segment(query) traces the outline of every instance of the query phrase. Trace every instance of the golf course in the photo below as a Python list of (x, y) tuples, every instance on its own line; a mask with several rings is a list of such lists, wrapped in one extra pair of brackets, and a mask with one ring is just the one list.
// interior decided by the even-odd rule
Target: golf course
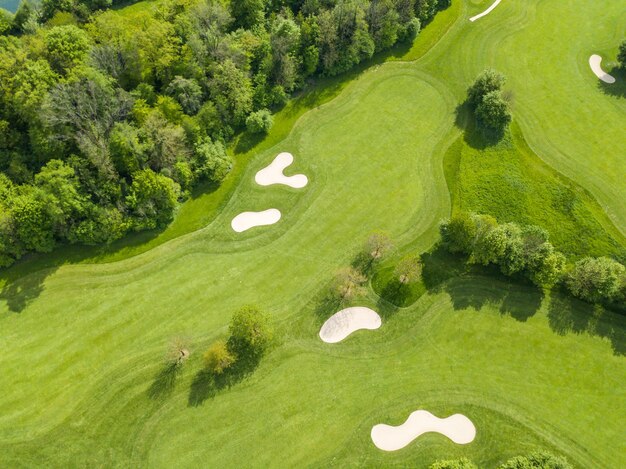
[[(49, 253), (29, 254), (0, 271), (0, 468), (43, 467), (213, 468), (368, 467), (428, 467), (437, 460), (467, 458), (481, 468), (495, 468), (513, 457), (541, 450), (566, 458), (573, 468), (626, 468), (626, 305), (618, 301), (608, 306), (576, 299), (561, 285), (540, 289), (521, 275), (504, 276), (494, 265), (479, 265), (441, 247), (440, 222), (460, 213), (486, 214), (500, 222), (539, 226), (549, 233), (552, 245), (571, 265), (588, 256), (626, 263), (626, 70), (618, 67), (618, 46), (626, 37), (626, 0), (564, 2), (560, 0), (499, 0), (452, 0), (409, 42), (376, 54), (347, 72), (313, 80), (275, 113), (272, 129), (261, 138), (240, 133), (226, 146), (233, 167), (220, 185), (207, 184), (194, 190), (166, 227), (131, 234), (105, 246), (62, 245)], [(234, 379), (222, 380), (206, 373), (204, 352), (216, 341), (228, 339), (232, 315), (249, 304), (264, 312), (273, 331), (271, 343), (261, 358)], [(482, 135), (465, 100), (471, 83), (487, 68), (503, 73), (513, 119), (496, 143)], [(372, 256), (356, 290), (336, 301), (328, 296), (339, 271), (357, 265), (372, 233), (382, 233), (392, 242), (383, 257)], [(394, 292), (394, 268), (406, 255), (420, 256), (421, 279)], [(161, 0), (147, 0), (107, 12), (133, 22)], [(172, 367), (163, 359), (172, 340), (182, 341), (180, 366)]]

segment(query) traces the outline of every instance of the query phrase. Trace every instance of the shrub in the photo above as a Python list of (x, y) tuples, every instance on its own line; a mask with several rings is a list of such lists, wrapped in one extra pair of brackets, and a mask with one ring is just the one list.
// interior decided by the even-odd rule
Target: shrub
[(243, 353), (252, 356), (259, 356), (263, 354), (270, 345), (273, 333), (269, 323), (269, 318), (255, 306), (245, 306), (235, 313), (232, 318), (229, 328), (230, 336), (228, 342), (228, 348), (234, 353), (241, 357)]
[(506, 462), (498, 467), (498, 469), (574, 469), (564, 457), (557, 456), (545, 451), (537, 451), (525, 456), (518, 456), (510, 459)]
[(237, 358), (235, 354), (230, 351), (225, 340), (218, 340), (209, 347), (205, 353), (204, 356), (205, 367), (214, 374), (221, 374), (235, 363)]
[(273, 124), (273, 118), (270, 112), (265, 109), (263, 109), (252, 113), (247, 117), (246, 122), (246, 127), (249, 132), (256, 134), (261, 134), (259, 133), (267, 134), (270, 130)]
[(621, 44), (619, 48), (619, 52), (617, 58), (617, 59), (620, 64), (621, 68), (626, 69), (626, 40), (624, 40)]
[(576, 297), (592, 303), (601, 302), (611, 302), (617, 300), (620, 295), (622, 287), (625, 281), (626, 269), (623, 265), (609, 258), (604, 257), (596, 258), (588, 257), (576, 263), (573, 269), (567, 276), (566, 281), (566, 285), (572, 295)]
[(440, 233), (443, 245), (449, 252), (456, 253), (463, 253), (467, 254), (471, 253), (477, 233), (476, 221), (472, 215), (466, 212), (459, 212), (450, 219), (443, 221), (440, 225)]
[(472, 462), (466, 458), (462, 458), (454, 460), (443, 460), (437, 461), (433, 463), (429, 466), (429, 469), (478, 469), (478, 467)]

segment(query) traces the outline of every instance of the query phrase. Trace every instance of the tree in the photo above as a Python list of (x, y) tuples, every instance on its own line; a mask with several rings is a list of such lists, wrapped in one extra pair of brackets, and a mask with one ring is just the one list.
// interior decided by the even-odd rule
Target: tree
[(52, 250), (56, 243), (53, 233), (54, 224), (54, 220), (50, 211), (50, 200), (42, 190), (31, 186), (24, 186), (19, 192), (17, 196), (13, 198), (11, 205), (12, 223), (14, 224), (16, 237), (26, 250), (31, 250), (41, 252), (48, 252)]
[(219, 182), (223, 180), (232, 168), (232, 162), (226, 153), (224, 145), (220, 141), (213, 142), (210, 138), (206, 137), (199, 140), (194, 147), (194, 152), (191, 166), (195, 176), (199, 179), (205, 179), (214, 182)]
[(484, 97), (488, 94), (495, 91), (501, 91), (502, 88), (506, 80), (502, 74), (492, 69), (487, 69), (482, 72), (468, 90), (468, 102), (474, 109), (482, 102)]
[(70, 69), (83, 62), (87, 55), (90, 45), (90, 39), (86, 32), (73, 25), (65, 25), (51, 28), (45, 35), (46, 56), (52, 67), (56, 72), (65, 75)]
[(25, 32), (25, 27), (28, 22), (32, 16), (34, 12), (34, 10), (29, 0), (21, 0), (13, 18), (12, 28), (14, 32), (19, 33)]
[(566, 458), (552, 454), (546, 451), (537, 451), (527, 455), (514, 457), (497, 467), (499, 469), (573, 469)]
[(408, 255), (401, 260), (395, 267), (394, 274), (400, 283), (405, 285), (419, 281), (421, 278), (423, 266), (420, 257), (416, 255)]
[(180, 125), (174, 124), (165, 119), (162, 113), (155, 110), (149, 114), (140, 130), (143, 152), (150, 167), (155, 171), (159, 171), (165, 168), (172, 169), (176, 161), (181, 160), (188, 160), (190, 152), (184, 130)]
[(475, 218), (470, 214), (466, 212), (459, 212), (451, 218), (442, 222), (439, 229), (443, 245), (449, 252), (469, 254), (472, 252), (474, 243), (477, 235), (477, 226)]
[(552, 245), (546, 242), (529, 261), (529, 277), (534, 284), (540, 287), (550, 287), (560, 280), (566, 268), (566, 258), (562, 253), (555, 251)]
[(612, 301), (618, 297), (626, 274), (626, 268), (618, 262), (606, 257), (595, 258), (587, 257), (577, 262), (572, 271), (566, 276), (566, 285), (573, 296), (592, 303)]
[(620, 64), (621, 68), (626, 69), (626, 40), (624, 40), (620, 45), (618, 54), (617, 59)]
[(510, 123), (512, 119), (509, 103), (503, 98), (500, 91), (492, 91), (483, 96), (482, 101), (476, 107), (475, 114), (480, 125), (488, 129), (497, 133), (502, 133)]
[(369, 4), (369, 8), (367, 14), (367, 20), (369, 27), (369, 31), (373, 39), (377, 51), (381, 51), (389, 48), (397, 42), (399, 29), (400, 29), (399, 16), (398, 12), (394, 9), (394, 3), (390, 0), (372, 0)]
[(174, 211), (177, 205), (177, 201), (180, 194), (180, 186), (168, 177), (155, 173), (149, 169), (145, 169), (133, 174), (133, 179), (126, 202), (131, 211), (135, 230), (152, 229), (164, 226), (172, 220)]
[(209, 83), (209, 88), (212, 99), (216, 107), (223, 119), (236, 125), (242, 124), (252, 107), (252, 87), (250, 79), (243, 71), (239, 70), (232, 60), (229, 59), (217, 66), (212, 78)]
[(370, 256), (373, 260), (379, 260), (390, 251), (393, 247), (393, 243), (390, 237), (387, 233), (383, 232), (376, 232), (371, 234), (368, 238), (366, 246), (367, 251)]
[(232, 0), (229, 2), (230, 8), (230, 12), (234, 20), (234, 26), (235, 28), (251, 29), (262, 22), (264, 18), (265, 0)]
[(267, 134), (271, 128), (273, 124), (273, 118), (270, 112), (266, 109), (262, 109), (252, 113), (246, 118), (246, 127), (248, 131), (254, 134)]
[(466, 458), (461, 458), (454, 460), (440, 460), (433, 463), (429, 466), (429, 469), (478, 469), (478, 467), (472, 462)]
[(169, 342), (166, 358), (167, 363), (171, 365), (179, 367), (183, 365), (188, 359), (190, 355), (190, 351), (187, 344), (185, 340), (181, 338), (174, 338)]
[(211, 372), (215, 374), (221, 374), (235, 363), (237, 358), (228, 348), (226, 341), (222, 340), (218, 340), (208, 348), (204, 355), (204, 359), (205, 367)]
[(333, 291), (341, 301), (347, 301), (363, 293), (364, 291), (363, 285), (366, 280), (365, 276), (355, 269), (351, 267), (343, 268), (336, 274), (333, 285)]
[(230, 336), (227, 343), (228, 349), (239, 357), (245, 356), (254, 357), (259, 357), (266, 351), (271, 343), (273, 332), (270, 326), (268, 317), (255, 306), (244, 306), (233, 315), (229, 327)]
[(166, 93), (174, 98), (180, 105), (186, 114), (193, 115), (197, 113), (201, 107), (202, 103), (202, 90), (196, 80), (185, 78), (181, 76), (176, 76), (166, 88)]

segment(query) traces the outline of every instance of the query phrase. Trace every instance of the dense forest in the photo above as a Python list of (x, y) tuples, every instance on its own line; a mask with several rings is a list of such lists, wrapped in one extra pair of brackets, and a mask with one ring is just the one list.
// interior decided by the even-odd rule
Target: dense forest
[(201, 180), (219, 183), (233, 166), (226, 149), (230, 140), (247, 126), (250, 131), (267, 131), (272, 119), (268, 114), (284, 105), (292, 92), (304, 88), (311, 77), (337, 75), (401, 41), (412, 41), (421, 27), (451, 0), (295, 0), (280, 2), (261, 0), (154, 0), (136, 17), (114, 9), (111, 0), (44, 0), (35, 6), (24, 0), (14, 15), (0, 9), (0, 266), (8, 266), (27, 252), (48, 252), (60, 243), (98, 244), (112, 242), (130, 232), (162, 227), (172, 219), (176, 207)]

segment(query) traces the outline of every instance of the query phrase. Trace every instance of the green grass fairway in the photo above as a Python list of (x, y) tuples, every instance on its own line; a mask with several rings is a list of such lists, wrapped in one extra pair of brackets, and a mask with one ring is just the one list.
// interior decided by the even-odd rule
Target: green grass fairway
[[(502, 219), (545, 225), (558, 248), (575, 257), (587, 254), (622, 256), (626, 247), (626, 98), (601, 86), (586, 61), (593, 51), (614, 56), (626, 26), (626, 1), (579, 0), (574, 8), (559, 0), (505, 0), (489, 15), (471, 24), (467, 18), (485, 9), (492, 1), (458, 0), (423, 31), (413, 47), (374, 60), (367, 69), (340, 79), (320, 81), (311, 93), (293, 101), (277, 117), (276, 126), (264, 142), (238, 141), (236, 168), (219, 189), (209, 190), (184, 204), (170, 228), (103, 251), (69, 248), (16, 265), (2, 275), (0, 299), (0, 467), (426, 467), (436, 459), (466, 456), (487, 469), (512, 456), (541, 447), (565, 456), (578, 468), (626, 468), (626, 317), (512, 280), (507, 282), (489, 269), (468, 268), (458, 260), (434, 250), (439, 220), (460, 209), (490, 212)], [(384, 320), (380, 330), (358, 332), (340, 344), (323, 344), (318, 337), (319, 326), (336, 311), (320, 300), (336, 270), (349, 264), (373, 230), (386, 230), (393, 238), (397, 248), (356, 303), (378, 310)], [(250, 302), (271, 313), (279, 340), (252, 375), (230, 388), (217, 389), (199, 380), (204, 349), (216, 338), (225, 337), (232, 312)], [(488, 65), (504, 72), (515, 95), (513, 132), (496, 148), (483, 148), (472, 139), (457, 111), (469, 82)], [(390, 454), (376, 449), (369, 438), (371, 427), (378, 423), (399, 424), (420, 407), (442, 416), (465, 413), (478, 427), (475, 441), (462, 447), (437, 434), (424, 435), (404, 449)], [(400, 309), (380, 297), (394, 260), (407, 251), (428, 253), (424, 278)], [(296, 156), (287, 174), (304, 173), (310, 178), (306, 189), (255, 185), (254, 174), (283, 150)], [(238, 212), (279, 207), (284, 217), (275, 225), (235, 234), (229, 223)], [(181, 336), (190, 342), (191, 357), (173, 384), (163, 373), (163, 357), (169, 340)]]

